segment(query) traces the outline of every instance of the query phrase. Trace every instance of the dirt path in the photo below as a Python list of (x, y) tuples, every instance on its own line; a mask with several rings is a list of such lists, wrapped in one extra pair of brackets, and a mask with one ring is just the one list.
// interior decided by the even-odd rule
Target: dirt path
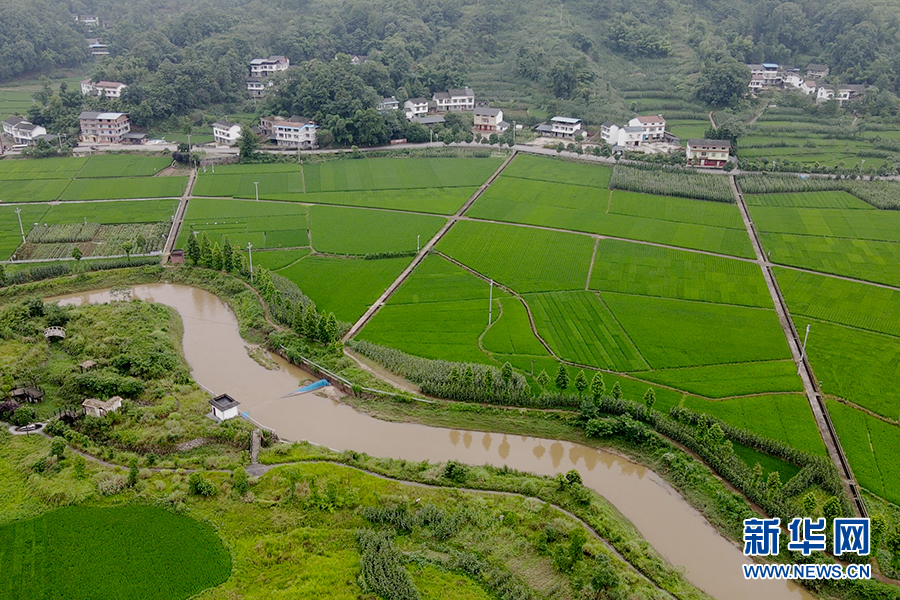
[(708, 114), (708, 118), (711, 125), (714, 129), (717, 129), (717, 125), (714, 119), (714, 113), (715, 112), (711, 111)]
[(163, 250), (161, 260), (162, 264), (167, 263), (170, 255), (181, 229), (189, 201), (192, 197), (192, 193), (198, 174), (198, 170), (195, 166), (191, 171), (186, 187), (175, 213), (169, 235)]
[(421, 249), (412, 261), (378, 299), (350, 329), (342, 339), (344, 343), (357, 334), (368, 321), (373, 317), (441, 239), (495, 180), (518, 154), (514, 151), (500, 166), (490, 178), (483, 184), (478, 189), (454, 215), (450, 217), (444, 225)]
[(772, 265), (764, 252), (753, 222), (742, 195), (738, 189), (734, 176), (730, 176), (730, 180), (735, 197), (773, 302), (778, 318), (783, 330), (803, 384), (805, 392), (821, 436), (831, 459), (841, 475), (846, 491), (853, 502), (855, 512), (862, 517), (868, 516), (853, 475), (825, 406), (822, 394), (808, 360), (808, 356), (803, 352), (799, 335), (795, 327), (772, 270)]

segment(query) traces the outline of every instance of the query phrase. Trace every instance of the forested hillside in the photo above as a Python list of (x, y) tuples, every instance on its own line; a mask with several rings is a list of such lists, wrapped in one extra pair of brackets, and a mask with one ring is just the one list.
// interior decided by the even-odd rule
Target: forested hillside
[[(94, 77), (129, 83), (123, 105), (138, 123), (150, 123), (217, 105), (236, 113), (246, 104), (245, 80), (248, 61), (255, 56), (286, 55), (294, 66), (282, 96), (269, 98), (271, 110), (298, 111), (321, 118), (326, 105), (344, 119), (382, 95), (396, 95), (401, 100), (464, 84), (474, 88), (478, 97), (496, 102), (521, 103), (598, 122), (631, 114), (628, 97), (663, 92), (686, 103), (694, 101), (701, 71), (716, 65), (772, 61), (804, 68), (809, 61), (830, 64), (833, 82), (866, 83), (895, 93), (899, 88), (898, 6), (843, 1), (653, 0), (649, 2), (576, 0), (267, 0), (252, 3), (239, 0), (75, 0), (55, 5), (17, 0), (0, 8), (0, 37), (6, 61), (0, 61), (0, 79), (68, 63), (85, 55), (72, 38), (78, 32), (72, 14), (95, 14), (111, 26), (91, 33), (110, 45), (111, 57), (94, 67)], [(370, 57), (350, 73), (334, 60), (338, 53)], [(22, 21), (38, 19), (31, 29)]]

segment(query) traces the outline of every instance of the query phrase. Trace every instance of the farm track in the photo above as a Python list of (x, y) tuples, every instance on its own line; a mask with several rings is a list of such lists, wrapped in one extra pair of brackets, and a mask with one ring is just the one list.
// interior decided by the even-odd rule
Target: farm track
[(463, 205), (420, 250), (412, 261), (378, 299), (350, 329), (342, 338), (342, 342), (346, 342), (358, 333), (367, 322), (373, 317), (428, 254), (431, 250), (446, 234), (473, 204), (501, 174), (517, 154), (514, 150), (510, 155), (491, 176)]
[(171, 229), (162, 253), (161, 262), (163, 265), (167, 262), (181, 229), (189, 202), (192, 197), (193, 188), (195, 184), (198, 174), (198, 170), (195, 166), (191, 171), (188, 181), (175, 213)]
[(743, 196), (737, 186), (735, 178), (731, 175), (730, 182), (739, 208), (778, 316), (800, 376), (817, 426), (829, 455), (841, 475), (845, 490), (853, 502), (855, 512), (862, 517), (868, 517), (867, 512), (851, 469), (825, 406), (822, 393), (805, 352), (801, 350), (801, 341), (773, 272), (772, 265), (764, 251)]

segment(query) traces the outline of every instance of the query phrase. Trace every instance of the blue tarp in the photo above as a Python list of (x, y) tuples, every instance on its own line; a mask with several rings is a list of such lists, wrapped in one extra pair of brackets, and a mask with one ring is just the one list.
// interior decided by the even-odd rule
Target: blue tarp
[(291, 393), (286, 396), (290, 396), (299, 394), (315, 390), (330, 385), (330, 382), (326, 379), (322, 379), (320, 380), (302, 387)]

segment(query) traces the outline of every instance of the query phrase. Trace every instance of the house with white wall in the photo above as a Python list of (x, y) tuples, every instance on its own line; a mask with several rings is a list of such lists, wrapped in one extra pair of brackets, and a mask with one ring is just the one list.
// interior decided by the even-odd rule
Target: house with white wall
[(217, 121), (212, 124), (214, 139), (216, 144), (221, 145), (232, 146), (236, 144), (242, 133), (242, 127), (240, 124), (226, 121)]
[(731, 142), (727, 140), (692, 139), (687, 142), (686, 156), (688, 165), (703, 167), (711, 167), (715, 168), (723, 166), (728, 162), (732, 146)]
[(300, 118), (295, 116), (288, 119), (279, 118), (271, 122), (272, 138), (278, 146), (282, 146), (305, 149), (314, 149), (318, 147), (317, 140), (317, 134), (318, 126), (315, 122)]
[(436, 92), (433, 96), (437, 112), (448, 112), (473, 111), (475, 107), (475, 98), (473, 90), (469, 87), (457, 89), (450, 89), (446, 92)]
[(569, 139), (574, 139), (579, 136), (586, 136), (587, 132), (581, 119), (559, 116), (554, 116), (549, 122), (539, 124), (535, 129), (536, 133), (543, 136), (564, 138)]
[(429, 102), (426, 98), (418, 97), (409, 99), (404, 102), (404, 109), (407, 119), (412, 120), (418, 117), (422, 117), (427, 115), (429, 110)]
[(274, 55), (267, 58), (257, 58), (250, 61), (250, 70), (251, 76), (260, 77), (264, 78), (286, 70), (290, 67), (290, 60), (284, 56)]
[(43, 126), (36, 125), (17, 115), (13, 115), (3, 120), (2, 125), (3, 133), (12, 138), (17, 145), (25, 144), (29, 145), (34, 144), (40, 138), (48, 134), (46, 130)]
[(509, 127), (509, 123), (505, 122), (502, 109), (489, 107), (475, 107), (473, 113), (473, 120), (474, 128), (479, 131), (494, 132), (505, 132)]
[(123, 91), (128, 85), (120, 82), (106, 81), (93, 82), (89, 79), (81, 81), (81, 90), (83, 95), (88, 95), (97, 97), (104, 95), (108, 98), (120, 98)]

